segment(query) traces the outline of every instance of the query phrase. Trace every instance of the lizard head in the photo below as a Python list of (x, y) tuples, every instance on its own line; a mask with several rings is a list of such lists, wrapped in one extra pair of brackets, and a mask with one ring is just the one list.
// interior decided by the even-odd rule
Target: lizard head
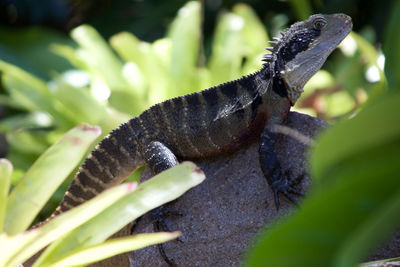
[(274, 38), (274, 41), (270, 41), (272, 47), (268, 48), (272, 53), (264, 56), (263, 60), (269, 62), (272, 69), (274, 78), (285, 88), (279, 88), (273, 90), (280, 90), (279, 94), (287, 96), (293, 105), (297, 100), (302, 92), (305, 84), (321, 67), (329, 55), (336, 47), (348, 34), (352, 28), (351, 18), (343, 14), (338, 14), (324, 15), (319, 14), (310, 16), (307, 20), (295, 23), (291, 27), (281, 34), (282, 38)]

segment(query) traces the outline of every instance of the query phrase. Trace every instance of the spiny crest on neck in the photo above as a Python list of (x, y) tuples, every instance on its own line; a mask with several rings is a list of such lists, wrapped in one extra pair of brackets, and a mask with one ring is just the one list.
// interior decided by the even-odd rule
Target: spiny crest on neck
[(345, 37), (350, 32), (352, 27), (351, 18), (344, 14), (336, 14), (324, 15), (319, 14), (310, 16), (307, 20), (295, 23), (288, 29), (281, 33), (282, 37), (273, 39), (270, 43), (273, 46), (266, 49), (273, 52), (264, 56), (263, 61), (265, 61), (264, 65), (271, 70), (274, 81), (274, 91), (281, 96), (287, 96), (292, 104), (295, 103), (302, 92), (305, 84), (321, 67), (329, 55), (334, 49)]
[(326, 20), (320, 15), (313, 15), (308, 19), (304, 21), (294, 23), (294, 24), (284, 31), (280, 33), (281, 37), (273, 37), (273, 40), (268, 42), (272, 47), (264, 48), (272, 53), (263, 55), (263, 61), (272, 63), (278, 60), (287, 62), (294, 58), (299, 52), (305, 51), (320, 34), (322, 29), (326, 24)]

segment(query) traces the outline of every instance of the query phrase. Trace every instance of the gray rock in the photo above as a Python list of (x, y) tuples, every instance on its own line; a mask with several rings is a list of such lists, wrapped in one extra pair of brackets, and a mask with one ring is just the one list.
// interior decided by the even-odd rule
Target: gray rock
[[(169, 242), (164, 245), (167, 255), (171, 258), (180, 266), (238, 266), (255, 235), (263, 226), (268, 227), (277, 217), (287, 215), (294, 207), (284, 196), (280, 197), (281, 205), (278, 212), (275, 207), (272, 193), (261, 171), (258, 160), (258, 153), (259, 141), (257, 140), (233, 154), (194, 162), (205, 172), (207, 178), (203, 183), (189, 191), (179, 199), (169, 204), (169, 207), (185, 213), (181, 218), (172, 216), (166, 221), (171, 230), (182, 230), (181, 243), (176, 241)], [(307, 145), (299, 141), (298, 136), (281, 135), (278, 141), (277, 148), (278, 156), (284, 170), (289, 172), (298, 189), (306, 192), (310, 182), (309, 177), (299, 177), (307, 169)], [(152, 246), (130, 253), (125, 253), (91, 266), (129, 266), (129, 257), (132, 261), (134, 266), (168, 266), (160, 256), (157, 246)], [(308, 137), (314, 137), (320, 129), (327, 126), (324, 121), (307, 115), (291, 112), (286, 123), (289, 128), (294, 129)], [(400, 255), (400, 230), (392, 236), (391, 240), (369, 257), (366, 261), (390, 258)], [(135, 228), (135, 233), (148, 232), (154, 232), (149, 216), (145, 215)], [(114, 236), (124, 236), (130, 234), (130, 226), (127, 226)], [(146, 170), (142, 173), (143, 179), (149, 179), (150, 171)]]
[[(172, 230), (179, 229), (182, 233), (181, 240), (184, 242), (168, 242), (164, 246), (167, 255), (171, 258), (180, 266), (238, 266), (242, 257), (258, 230), (265, 225), (269, 225), (276, 217), (289, 213), (293, 206), (284, 196), (280, 197), (281, 205), (279, 211), (276, 210), (272, 193), (260, 169), (258, 156), (259, 140), (232, 154), (219, 157), (201, 160), (195, 162), (205, 173), (207, 178), (203, 183), (189, 191), (180, 198), (168, 205), (173, 209), (183, 212), (185, 216), (172, 216), (168, 218), (167, 223)], [(282, 134), (277, 143), (278, 157), (282, 164), (282, 169), (290, 171), (290, 177), (298, 177), (305, 172), (306, 162), (307, 146), (295, 138)], [(302, 114), (291, 112), (285, 125), (296, 130), (309, 137), (313, 137), (320, 128), (327, 125), (324, 121)], [(157, 246), (153, 246), (134, 252), (132, 258), (136, 266), (168, 266), (160, 256)], [(135, 230), (136, 233), (153, 231), (149, 216), (145, 216), (138, 224)], [(303, 192), (309, 187), (309, 178), (306, 176), (301, 179), (292, 180)], [(141, 176), (148, 177), (151, 171), (145, 170)]]

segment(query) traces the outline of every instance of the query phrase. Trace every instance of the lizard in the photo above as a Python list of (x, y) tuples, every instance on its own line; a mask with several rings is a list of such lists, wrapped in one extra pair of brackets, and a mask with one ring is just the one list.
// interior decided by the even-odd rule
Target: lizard
[[(273, 129), (284, 122), (291, 108), (299, 98), (307, 81), (320, 69), (330, 54), (352, 29), (352, 22), (350, 17), (344, 14), (316, 14), (303, 21), (296, 23), (269, 42), (272, 47), (265, 48), (272, 53), (264, 54), (262, 67), (256, 72), (202, 91), (170, 99), (155, 105), (112, 131), (92, 151), (79, 169), (58, 207), (48, 220), (94, 197), (103, 191), (121, 182), (139, 167), (147, 165), (155, 175), (178, 164), (182, 160), (188, 160), (216, 156), (234, 151), (254, 139), (260, 138), (259, 160), (262, 171), (273, 192), (276, 207), (279, 208), (279, 192), (295, 203), (294, 194), (300, 194), (289, 182), (287, 174), (283, 172), (274, 150), (277, 135)], [(162, 220), (166, 209), (162, 206), (151, 211), (156, 231), (162, 226), (167, 230)], [(161, 245), (159, 251), (166, 262), (172, 266), (173, 261), (166, 256)]]

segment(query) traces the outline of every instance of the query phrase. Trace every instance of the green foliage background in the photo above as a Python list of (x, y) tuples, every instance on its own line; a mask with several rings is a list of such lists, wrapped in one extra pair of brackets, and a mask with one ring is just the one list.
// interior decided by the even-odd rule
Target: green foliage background
[[(14, 166), (10, 184), (14, 187), (40, 155), (71, 128), (82, 122), (99, 125), (104, 134), (154, 104), (166, 99), (206, 88), (242, 76), (258, 69), (268, 40), (290, 24), (289, 16), (284, 13), (265, 11), (268, 22), (260, 19), (260, 12), (245, 4), (235, 4), (229, 9), (219, 10), (212, 35), (206, 36), (208, 22), (203, 20), (201, 2), (186, 2), (170, 22), (165, 36), (149, 42), (140, 39), (132, 32), (113, 33), (107, 41), (91, 25), (81, 25), (71, 30), (69, 36), (43, 27), (34, 27), (15, 29), (0, 26), (0, 102), (4, 115), (0, 122), (0, 131), (5, 134), (9, 149), (6, 156)], [(390, 1), (386, 3), (388, 12), (383, 29), (375, 30), (366, 24), (351, 34), (317, 74), (306, 84), (305, 92), (295, 109), (321, 117), (336, 125), (317, 142), (311, 159), (313, 176), (316, 182), (301, 211), (272, 230), (268, 230), (248, 259), (253, 266), (264, 262), (269, 258), (271, 266), (284, 266), (291, 263), (286, 253), (292, 248), (295, 260), (303, 259), (304, 266), (311, 262), (317, 264), (328, 261), (334, 265), (353, 264), (363, 259), (373, 247), (367, 245), (383, 239), (385, 235), (371, 235), (380, 226), (386, 229), (387, 234), (398, 225), (398, 192), (399, 140), (398, 115), (400, 111), (399, 87), (400, 37), (398, 28), (400, 17), (399, 1)], [(333, 1), (324, 4), (319, 1), (288, 1), (291, 14), (297, 21), (306, 18), (316, 9), (332, 6)], [(60, 200), (65, 190), (65, 185), (56, 192), (42, 218), (47, 216)], [(335, 232), (335, 238), (322, 239), (323, 246), (314, 239), (319, 236), (308, 229), (318, 229), (322, 223), (326, 226), (322, 231), (326, 237)], [(355, 218), (338, 232), (338, 224), (334, 218)], [(333, 224), (317, 221), (323, 211), (330, 211), (322, 217)], [(375, 217), (385, 218), (393, 223), (387, 225)], [(294, 233), (300, 233), (301, 238), (293, 242)], [(144, 23), (140, 35), (146, 36)], [(308, 248), (309, 254), (297, 248)], [(315, 242), (307, 241), (306, 235)], [(130, 179), (138, 179), (136, 174)]]

